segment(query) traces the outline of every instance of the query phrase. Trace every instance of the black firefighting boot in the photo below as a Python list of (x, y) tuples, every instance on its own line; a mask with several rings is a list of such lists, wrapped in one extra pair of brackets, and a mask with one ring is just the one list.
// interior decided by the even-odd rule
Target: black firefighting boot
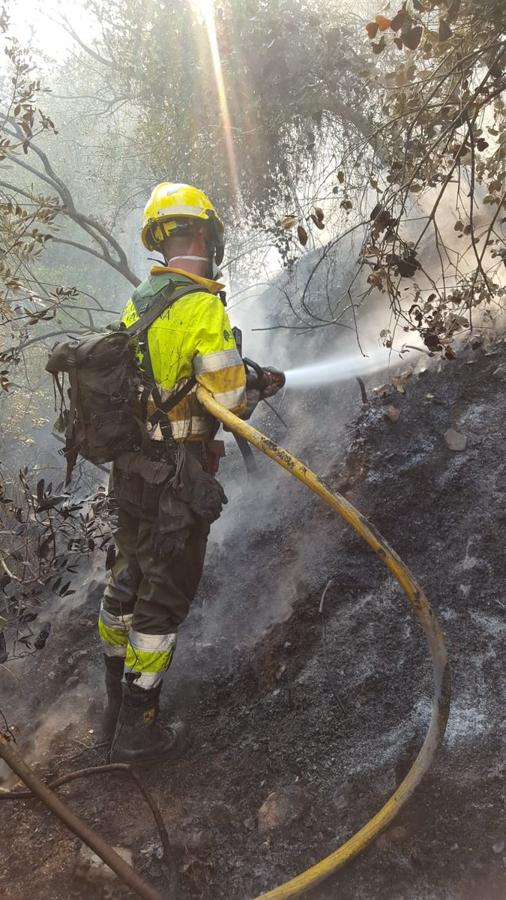
[(114, 735), (122, 700), (122, 681), (124, 665), (124, 658), (116, 656), (113, 657), (104, 655), (105, 671), (105, 681), (107, 696), (107, 704), (104, 711), (102, 728), (104, 741), (111, 741)]
[(176, 759), (185, 748), (185, 728), (181, 721), (164, 728), (157, 724), (161, 684), (156, 688), (148, 690), (137, 687), (134, 683), (127, 684), (123, 683), (123, 698), (110, 754), (110, 761), (140, 764)]

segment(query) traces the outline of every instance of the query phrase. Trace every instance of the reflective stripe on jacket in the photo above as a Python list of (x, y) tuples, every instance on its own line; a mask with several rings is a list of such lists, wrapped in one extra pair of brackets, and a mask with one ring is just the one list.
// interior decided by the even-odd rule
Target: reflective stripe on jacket
[[(187, 280), (189, 289), (201, 284), (205, 291), (191, 293), (180, 298), (161, 315), (148, 329), (148, 345), (154, 378), (159, 387), (162, 401), (166, 401), (174, 391), (182, 387), (192, 375), (224, 406), (240, 416), (246, 408), (246, 378), (243, 362), (238, 352), (226, 310), (216, 293), (223, 287), (219, 283), (175, 269), (154, 265), (150, 276), (135, 291), (143, 300), (153, 297), (175, 279), (179, 288)], [(194, 389), (168, 413), (174, 437), (178, 440), (204, 440), (213, 435), (213, 421), (197, 401)], [(134, 301), (130, 299), (123, 310), (122, 321), (128, 326), (134, 323), (139, 317)]]

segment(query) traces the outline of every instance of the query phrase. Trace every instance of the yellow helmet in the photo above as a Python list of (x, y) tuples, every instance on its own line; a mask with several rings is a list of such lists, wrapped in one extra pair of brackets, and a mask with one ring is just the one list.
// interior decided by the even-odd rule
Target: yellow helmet
[(144, 246), (149, 250), (153, 250), (176, 228), (180, 219), (195, 219), (204, 220), (210, 224), (210, 241), (214, 248), (216, 264), (220, 264), (223, 258), (224, 248), (224, 227), (211, 202), (204, 192), (190, 185), (166, 182), (162, 182), (155, 187), (144, 210), (142, 231), (141, 235)]

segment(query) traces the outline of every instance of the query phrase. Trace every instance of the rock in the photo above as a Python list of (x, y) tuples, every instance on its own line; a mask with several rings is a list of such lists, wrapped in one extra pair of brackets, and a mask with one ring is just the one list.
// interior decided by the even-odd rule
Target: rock
[(406, 843), (409, 837), (408, 829), (402, 826), (395, 826), (387, 829), (377, 840), (376, 845), (379, 849), (384, 850), (392, 849), (395, 847), (401, 846)]
[(506, 379), (506, 364), (503, 363), (498, 366), (492, 373), (492, 377), (502, 380)]
[(394, 423), (397, 422), (400, 416), (400, 411), (397, 407), (393, 405), (389, 405), (386, 410), (386, 415), (390, 421)]
[(257, 812), (258, 832), (264, 834), (278, 827), (289, 825), (301, 818), (305, 811), (307, 806), (306, 798), (301, 787), (297, 784), (271, 792)]
[(495, 843), (492, 848), (494, 853), (498, 855), (502, 853), (503, 852), (506, 845), (504, 840), (502, 840)]
[[(91, 882), (104, 881), (114, 881), (118, 878), (115, 873), (84, 843), (81, 847), (75, 869), (75, 874), (79, 877)], [(133, 855), (130, 849), (117, 846), (113, 848), (120, 857), (129, 865), (133, 868)]]
[(449, 449), (456, 452), (465, 450), (467, 444), (467, 436), (460, 433), (453, 429), (448, 429), (444, 434), (445, 441)]

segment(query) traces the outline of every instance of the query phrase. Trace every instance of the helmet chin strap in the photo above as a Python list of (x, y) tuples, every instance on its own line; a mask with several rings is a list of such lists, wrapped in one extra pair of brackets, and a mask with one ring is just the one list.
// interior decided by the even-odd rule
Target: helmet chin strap
[(209, 258), (205, 257), (193, 255), (179, 255), (170, 258), (167, 262), (168, 267), (175, 260), (186, 260), (199, 261), (203, 261), (209, 264)]

